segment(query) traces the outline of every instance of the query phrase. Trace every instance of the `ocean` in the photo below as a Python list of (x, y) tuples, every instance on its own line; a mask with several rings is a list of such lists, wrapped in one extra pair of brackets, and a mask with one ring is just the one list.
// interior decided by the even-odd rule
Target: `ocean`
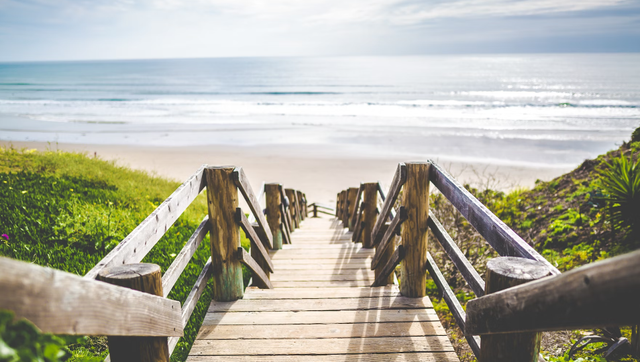
[(0, 63), (0, 140), (175, 147), (202, 145), (268, 146), (307, 145), (356, 157), (382, 157), (399, 154), (410, 159), (430, 159), (541, 167), (570, 167), (619, 145), (640, 125), (640, 54), (507, 54), (503, 55), (458, 55), (436, 56), (303, 58), (236, 58)]

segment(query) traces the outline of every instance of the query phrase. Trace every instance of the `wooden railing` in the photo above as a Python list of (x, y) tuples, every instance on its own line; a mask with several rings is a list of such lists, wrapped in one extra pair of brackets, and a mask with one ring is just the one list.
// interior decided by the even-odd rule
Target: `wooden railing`
[[(117, 246), (83, 277), (6, 258), (0, 258), (0, 307), (14, 311), (17, 317), (25, 317), (45, 332), (78, 335), (108, 335), (110, 359), (114, 361), (168, 361), (210, 279), (213, 284), (213, 298), (218, 301), (231, 301), (242, 297), (244, 290), (241, 263), (252, 272), (253, 284), (261, 288), (271, 288), (270, 275), (274, 270), (268, 249), (281, 249), (283, 243), (291, 243), (290, 235), (307, 215), (307, 203), (305, 193), (291, 189), (285, 189), (279, 184), (264, 184), (260, 195), (255, 195), (242, 168), (228, 167), (209, 167), (204, 165), (184, 183), (140, 224)], [(139, 263), (199, 194), (206, 189), (208, 203), (208, 213), (163, 275), (157, 265)], [(211, 256), (203, 268), (183, 305), (167, 297), (208, 232), (211, 240)], [(251, 211), (251, 223), (237, 203), (239, 190)], [(251, 242), (249, 254), (240, 245), (240, 228)], [(264, 194), (266, 208), (262, 207), (259, 201)]]
[[(337, 194), (336, 217), (353, 232), (352, 241), (362, 241), (363, 247), (376, 248), (371, 267), (375, 272), (374, 287), (393, 283), (394, 270), (400, 265), (400, 292), (406, 297), (422, 297), (426, 294), (425, 285), (427, 271), (436, 284), (474, 353), (482, 361), (539, 361), (539, 331), (637, 323), (639, 318), (638, 308), (633, 306), (637, 300), (640, 281), (640, 252), (603, 263), (590, 266), (563, 275), (446, 172), (433, 162), (399, 164), (386, 197), (379, 183), (361, 184), (359, 188), (350, 188)], [(440, 191), (501, 257), (492, 259), (487, 267), (487, 283), (477, 272), (436, 217), (429, 210), (429, 194), (432, 187)], [(478, 299), (469, 301), (466, 313), (427, 248), (427, 233), (429, 229)], [(520, 284), (547, 276), (542, 280), (516, 287)], [(384, 202), (379, 210), (374, 207), (379, 204), (378, 195)], [(602, 309), (620, 309), (602, 314)]]

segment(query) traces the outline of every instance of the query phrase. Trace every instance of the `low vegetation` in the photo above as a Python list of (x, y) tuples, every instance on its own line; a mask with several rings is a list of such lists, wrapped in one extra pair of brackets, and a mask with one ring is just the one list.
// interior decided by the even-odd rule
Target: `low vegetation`
[[(0, 255), (82, 275), (86, 273), (141, 222), (181, 184), (137, 171), (82, 154), (54, 151), (17, 150), (12, 148), (0, 149)], [(142, 262), (157, 263), (165, 271), (207, 213), (205, 195), (200, 195), (168, 231)], [(168, 297), (183, 303), (210, 254), (209, 243), (203, 242)], [(101, 361), (108, 354), (105, 337), (77, 338), (65, 338), (71, 352), (69, 361)], [(211, 292), (209, 287), (203, 295), (172, 356), (174, 362), (185, 360), (211, 300)], [(248, 248), (248, 241), (243, 238), (243, 245)]]
[[(640, 248), (640, 127), (634, 134), (632, 141), (593, 160), (587, 160), (576, 169), (549, 182), (538, 181), (532, 190), (517, 189), (510, 192), (505, 192), (465, 185), (478, 199), (562, 272), (582, 265), (604, 259)], [(487, 260), (497, 255), (460, 213), (439, 193), (431, 196), (431, 210), (439, 219), (480, 274), (484, 275)], [(603, 345), (592, 345), (569, 359), (568, 350), (576, 340), (593, 331), (550, 332), (543, 335), (542, 349), (548, 361), (605, 361), (596, 350)], [(431, 280), (428, 287), (429, 295), (434, 298), (434, 306), (450, 336), (462, 361), (476, 361), (465, 339), (434, 284)], [(475, 297), (437, 242), (431, 242), (430, 250), (462, 304)], [(622, 336), (632, 340), (631, 328), (622, 328)], [(611, 360), (636, 361), (629, 356), (616, 355)], [(436, 240), (432, 235), (430, 240)]]

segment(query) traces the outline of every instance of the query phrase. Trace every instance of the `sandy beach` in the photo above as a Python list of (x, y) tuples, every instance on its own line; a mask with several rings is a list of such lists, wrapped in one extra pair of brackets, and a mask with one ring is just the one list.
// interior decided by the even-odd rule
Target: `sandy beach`
[[(278, 182), (288, 187), (299, 189), (306, 193), (311, 202), (319, 202), (331, 205), (335, 202), (336, 193), (350, 186), (357, 186), (361, 182), (381, 182), (384, 188), (388, 187), (398, 162), (417, 160), (397, 155), (382, 159), (378, 154), (371, 157), (343, 146), (330, 149), (312, 145), (257, 146), (245, 147), (233, 146), (154, 147), (140, 146), (69, 144), (52, 144), (41, 142), (13, 142), (1, 141), (0, 146), (5, 147), (24, 148), (41, 150), (45, 149), (84, 152), (108, 160), (115, 160), (117, 164), (145, 171), (179, 181), (186, 180), (201, 164), (242, 166), (250, 179), (254, 189), (258, 189), (263, 182)], [(568, 171), (568, 168), (539, 168), (497, 165), (484, 163), (473, 164), (458, 162), (438, 162), (460, 181), (475, 184), (487, 184), (491, 187), (506, 190), (518, 187), (532, 187), (537, 179), (548, 181)]]

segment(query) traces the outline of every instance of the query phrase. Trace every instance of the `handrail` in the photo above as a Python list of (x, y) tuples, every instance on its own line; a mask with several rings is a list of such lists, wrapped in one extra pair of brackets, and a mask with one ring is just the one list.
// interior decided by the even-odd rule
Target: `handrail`
[(57, 334), (131, 336), (183, 336), (183, 327), (181, 321), (181, 311), (179, 302), (102, 282), (81, 277), (73, 274), (0, 256), (0, 307), (13, 311), (18, 318), (26, 318), (44, 332)]
[(232, 173), (235, 184), (241, 192), (245, 199), (249, 207), (256, 219), (258, 224), (263, 229), (262, 237), (266, 238), (264, 241), (267, 246), (272, 247), (273, 243), (272, 237), (272, 232), (266, 220), (261, 206), (252, 189), (244, 171), (241, 167), (237, 167)]
[(105, 268), (110, 266), (134, 263), (140, 262), (160, 239), (166, 231), (178, 218), (205, 187), (203, 172), (207, 165), (203, 165), (159, 206), (122, 241), (87, 273), (84, 277), (88, 279), (95, 279), (100, 271)]
[(374, 246), (378, 244), (382, 235), (381, 235), (380, 231), (392, 208), (399, 194), (402, 187), (406, 181), (407, 174), (405, 163), (400, 163), (395, 174), (389, 191), (388, 196), (385, 200), (382, 210), (378, 217), (372, 232), (372, 237)]
[(209, 219), (207, 215), (176, 257), (173, 262), (162, 277), (163, 297), (167, 297), (180, 276), (204, 239), (209, 230), (208, 226)]
[(627, 254), (580, 267), (559, 275), (547, 277), (485, 296), (468, 302), (467, 307), (466, 326), (468, 333), (485, 334), (576, 329), (584, 329), (607, 326), (640, 324), (640, 311), (637, 298), (640, 287), (640, 250)]
[(352, 213), (349, 218), (350, 220), (350, 224), (354, 226), (356, 222), (356, 218), (358, 217), (358, 210), (359, 210), (361, 206), (360, 199), (362, 198), (363, 188), (364, 190), (364, 185), (365, 184), (361, 183), (358, 189), (354, 203), (354, 207)]
[[(262, 202), (264, 195), (265, 197), (265, 188), (266, 182), (263, 181), (259, 190), (260, 190), (258, 195), (257, 198), (259, 204), (262, 208), (263, 204)], [(257, 221), (253, 213), (250, 213), (248, 219), (250, 223), (256, 223)], [(262, 210), (265, 211), (266, 213), (266, 210)]]

